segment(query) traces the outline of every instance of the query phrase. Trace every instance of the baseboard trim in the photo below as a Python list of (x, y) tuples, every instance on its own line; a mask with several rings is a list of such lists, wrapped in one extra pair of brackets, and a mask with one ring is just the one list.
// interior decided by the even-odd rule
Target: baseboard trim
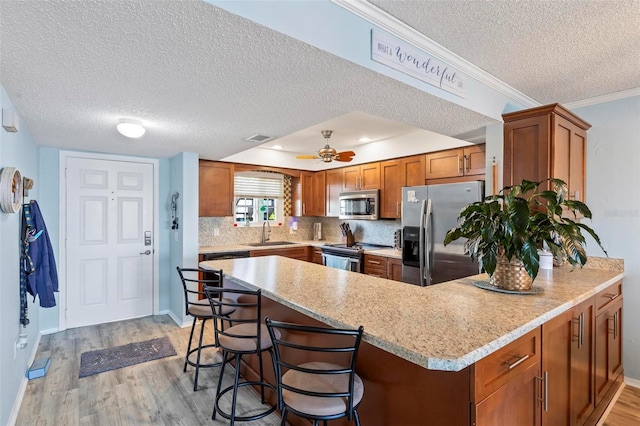
[(173, 311), (169, 310), (165, 310), (158, 312), (158, 315), (168, 315), (179, 327), (184, 328), (191, 326), (192, 322), (193, 321), (183, 321), (179, 318), (177, 317)]
[(22, 379), (10, 414), (8, 420), (8, 425), (13, 426), (16, 424), (18, 415), (22, 404), (28, 382), (28, 380), (26, 376), (26, 372), (32, 364), (35, 359), (40, 341), (41, 339), (42, 333), (39, 333), (37, 336), (28, 359), (27, 366)]
[(625, 377), (624, 380), (625, 383), (630, 386), (636, 388), (640, 389), (640, 380), (635, 379), (627, 377)]

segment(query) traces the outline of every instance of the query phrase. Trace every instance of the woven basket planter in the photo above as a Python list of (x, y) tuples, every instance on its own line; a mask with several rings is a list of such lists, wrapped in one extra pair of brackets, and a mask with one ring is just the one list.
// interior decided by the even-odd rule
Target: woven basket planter
[(503, 289), (513, 291), (527, 291), (532, 288), (533, 280), (528, 274), (521, 260), (513, 258), (509, 261), (506, 256), (498, 256), (496, 269), (490, 279), (491, 285)]

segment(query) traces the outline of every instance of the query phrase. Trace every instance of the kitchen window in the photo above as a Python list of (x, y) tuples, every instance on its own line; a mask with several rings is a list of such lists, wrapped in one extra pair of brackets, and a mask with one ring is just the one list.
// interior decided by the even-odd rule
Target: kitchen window
[(235, 174), (234, 181), (235, 194), (234, 195), (234, 209), (235, 216), (234, 221), (237, 226), (262, 226), (263, 222), (269, 221), (271, 223), (282, 223), (284, 218), (283, 206), (284, 202), (283, 175), (275, 173), (255, 172), (239, 172)]

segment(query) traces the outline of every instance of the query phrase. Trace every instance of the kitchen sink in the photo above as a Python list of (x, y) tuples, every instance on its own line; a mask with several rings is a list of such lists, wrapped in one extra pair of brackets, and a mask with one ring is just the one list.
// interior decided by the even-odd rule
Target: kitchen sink
[(297, 243), (286, 241), (266, 241), (268, 242), (252, 243), (247, 243), (246, 245), (253, 247), (260, 247), (273, 246), (288, 245), (292, 245)]

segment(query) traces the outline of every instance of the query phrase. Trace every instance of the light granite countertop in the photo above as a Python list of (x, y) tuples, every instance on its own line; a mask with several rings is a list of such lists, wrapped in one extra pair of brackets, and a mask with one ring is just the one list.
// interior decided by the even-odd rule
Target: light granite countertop
[(252, 250), (263, 250), (294, 247), (299, 246), (320, 246), (331, 243), (338, 243), (336, 242), (321, 240), (303, 240), (299, 241), (292, 241), (288, 244), (265, 246), (252, 246), (245, 244), (232, 244), (209, 246), (199, 246), (199, 254), (234, 252)]
[(261, 289), (264, 296), (331, 326), (355, 328), (364, 325), (364, 341), (425, 368), (434, 370), (459, 371), (518, 338), (552, 318), (594, 295), (623, 277), (622, 270), (557, 268), (541, 271), (533, 285), (544, 288), (544, 293), (533, 295), (511, 295), (480, 289), (473, 285), (473, 280), (488, 280), (487, 274), (483, 274), (427, 287), (422, 287), (326, 267), (302, 261), (276, 256), (200, 262), (203, 268), (223, 269), (226, 278), (252, 289)]
[[(287, 244), (268, 246), (261, 246), (257, 247), (244, 244), (231, 244), (211, 246), (199, 246), (199, 254), (234, 252), (252, 250), (263, 250), (294, 247), (299, 246), (308, 246), (319, 247), (326, 244), (331, 244), (340, 243), (340, 241), (316, 240), (304, 240), (300, 241), (292, 241), (291, 244)], [(387, 249), (372, 249), (363, 251), (366, 254), (374, 254), (387, 257), (401, 258), (401, 251), (392, 248)]]

